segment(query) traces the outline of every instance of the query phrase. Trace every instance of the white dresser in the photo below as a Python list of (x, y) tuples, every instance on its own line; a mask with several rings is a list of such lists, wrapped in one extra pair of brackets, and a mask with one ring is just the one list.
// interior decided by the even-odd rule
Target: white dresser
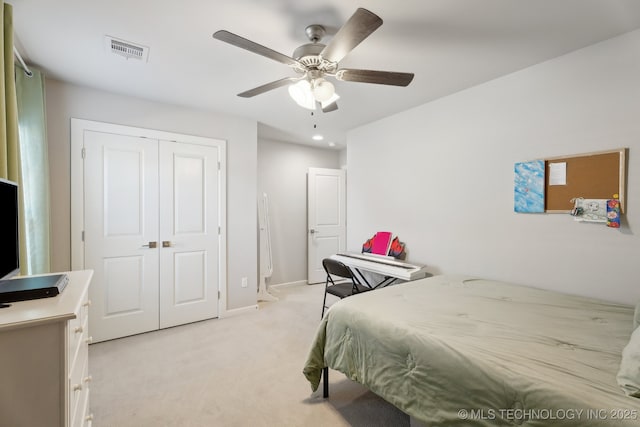
[(88, 334), (88, 312), (90, 305), (88, 298), (89, 285), (93, 274), (92, 270), (66, 272), (70, 280), (61, 294), (55, 297), (11, 303), (11, 307), (0, 309), (0, 427), (90, 426), (92, 421), (89, 405), (90, 377), (88, 364), (88, 344), (92, 341)]

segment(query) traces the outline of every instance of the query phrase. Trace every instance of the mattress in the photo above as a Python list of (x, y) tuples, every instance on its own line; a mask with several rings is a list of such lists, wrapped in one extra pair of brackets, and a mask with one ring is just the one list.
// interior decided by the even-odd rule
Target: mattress
[(332, 305), (318, 327), (303, 370), (314, 391), (318, 388), (323, 368), (327, 366), (362, 384), (408, 414), (429, 425), (494, 426), (499, 425), (546, 426), (640, 426), (640, 399), (627, 397), (615, 381), (622, 350), (629, 340), (633, 325), (633, 307), (604, 301), (472, 277), (443, 275), (410, 282), (346, 298)]

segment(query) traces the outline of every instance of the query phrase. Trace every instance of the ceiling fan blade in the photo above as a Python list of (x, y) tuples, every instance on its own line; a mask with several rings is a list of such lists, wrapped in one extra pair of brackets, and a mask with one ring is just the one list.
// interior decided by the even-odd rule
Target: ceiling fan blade
[(323, 113), (326, 113), (334, 111), (338, 109), (337, 101), (335, 101), (329, 104), (324, 107), (321, 106)]
[(320, 54), (321, 57), (329, 61), (337, 63), (366, 38), (382, 25), (382, 19), (373, 13), (363, 8), (358, 8), (354, 14), (349, 19), (340, 29)]
[(283, 63), (292, 67), (304, 68), (303, 64), (295, 59), (254, 42), (225, 30), (219, 30), (213, 34), (213, 38), (223, 41), (230, 44), (279, 62)]
[(336, 72), (335, 76), (337, 80), (347, 81), (369, 83), (399, 86), (408, 86), (413, 79), (414, 75), (413, 73), (394, 72), (370, 70), (350, 69), (341, 69)]
[(301, 79), (301, 77), (289, 77), (280, 79), (257, 87), (238, 94), (239, 97), (248, 98), (261, 94), (266, 92), (289, 84), (297, 81)]

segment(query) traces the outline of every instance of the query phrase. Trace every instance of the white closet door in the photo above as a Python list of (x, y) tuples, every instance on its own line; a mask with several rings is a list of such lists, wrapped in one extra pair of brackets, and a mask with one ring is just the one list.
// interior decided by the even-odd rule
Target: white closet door
[(168, 327), (218, 316), (219, 240), (219, 190), (220, 180), (218, 167), (220, 159), (219, 147), (167, 141), (160, 141), (159, 163), (160, 173), (160, 298), (160, 328)]
[(158, 275), (159, 249), (153, 247), (158, 240), (158, 140), (102, 132), (84, 131), (85, 160), (84, 174), (85, 267), (95, 270), (90, 291), (92, 306), (90, 313), (91, 333), (95, 342), (158, 329)]

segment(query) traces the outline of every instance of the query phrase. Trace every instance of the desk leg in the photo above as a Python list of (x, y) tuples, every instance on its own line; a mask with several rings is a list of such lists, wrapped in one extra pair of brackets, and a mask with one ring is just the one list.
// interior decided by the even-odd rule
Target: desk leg
[(385, 277), (385, 279), (383, 280), (374, 287), (374, 289), (381, 287), (385, 287), (394, 283), (397, 279), (393, 277)]
[(327, 367), (323, 368), (323, 375), (322, 373), (323, 381), (323, 398), (328, 398), (329, 394), (329, 378), (328, 380), (329, 369), (330, 368)]
[(359, 269), (355, 268), (351, 268), (352, 273), (361, 280), (361, 282), (371, 289), (375, 289), (385, 287), (394, 283), (397, 279), (396, 277), (388, 276), (382, 276), (384, 277), (378, 284), (372, 285), (367, 279), (364, 273)]
[(369, 282), (366, 278), (364, 274), (358, 269), (353, 267), (352, 272), (356, 277), (359, 276), (359, 280), (362, 280), (363, 284), (370, 288), (374, 288)]

